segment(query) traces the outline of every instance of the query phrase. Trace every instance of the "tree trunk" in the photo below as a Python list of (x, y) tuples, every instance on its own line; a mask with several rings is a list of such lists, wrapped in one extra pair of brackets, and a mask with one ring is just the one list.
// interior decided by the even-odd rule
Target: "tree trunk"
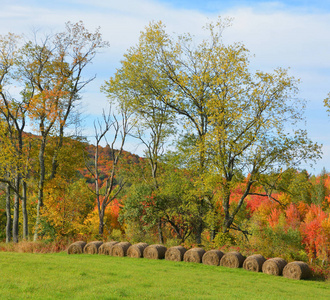
[(57, 146), (54, 152), (53, 158), (52, 161), (52, 171), (50, 177), (50, 179), (54, 179), (57, 173), (58, 165), (59, 165), (58, 160), (58, 154), (61, 149), (63, 145), (64, 129), (64, 127), (62, 126), (60, 126), (60, 133), (58, 139), (59, 137), (59, 141)]
[(40, 205), (38, 202), (37, 207), (37, 211), (36, 218), (35, 229), (33, 241), (37, 241), (39, 234), (38, 230), (39, 232), (40, 219)]
[(19, 237), (19, 195), (20, 181), (20, 177), (18, 174), (15, 179), (15, 187), (16, 191), (14, 195), (14, 205), (13, 224), (13, 241), (14, 243), (18, 243)]
[[(203, 115), (201, 115), (201, 123), (202, 131), (199, 136), (201, 145), (200, 147), (199, 160), (200, 158), (199, 164), (200, 164), (199, 168), (200, 168), (199, 172), (203, 175), (205, 172), (205, 135), (206, 131), (204, 131), (205, 121)], [(196, 243), (201, 246), (202, 241), (201, 237), (203, 229), (203, 215), (204, 217), (203, 209), (204, 203), (203, 198), (202, 198), (199, 205), (199, 211), (198, 222), (196, 230)], [(204, 185), (204, 184), (203, 180), (202, 183), (202, 189)]]
[(99, 235), (103, 235), (104, 231), (104, 212), (103, 210), (99, 212)]
[(44, 206), (43, 205), (43, 192), (45, 177), (45, 165), (44, 156), (46, 144), (46, 137), (43, 137), (42, 140), (39, 153), (39, 165), (40, 169), (38, 189), (38, 202), (40, 203), (40, 207)]
[(160, 218), (159, 217), (158, 224), (158, 230), (159, 242), (160, 244), (164, 244), (164, 240), (162, 228), (162, 222)]
[(9, 243), (11, 240), (11, 203), (11, 197), (10, 188), (9, 184), (7, 184), (6, 191), (6, 243)]
[(228, 233), (231, 225), (232, 225), (233, 221), (232, 217), (231, 217), (228, 215), (227, 217), (226, 215), (224, 220), (223, 227), (223, 233)]
[(43, 194), (45, 175), (45, 167), (44, 156), (46, 144), (46, 137), (47, 136), (43, 135), (42, 140), (40, 147), (39, 154), (39, 162), (40, 172), (39, 176), (38, 193), (38, 197), (37, 212), (35, 228), (34, 237), (34, 241), (37, 241), (39, 235), (40, 215), (40, 210), (43, 205)]
[(23, 223), (23, 238), (24, 240), (28, 240), (28, 217), (26, 205), (27, 203), (27, 185), (25, 181), (24, 180), (22, 184), (23, 188), (23, 192), (22, 205)]
[(197, 224), (196, 233), (196, 242), (199, 246), (202, 242), (201, 237), (203, 229), (203, 223), (201, 219), (198, 225)]
[(212, 242), (215, 238), (216, 234), (216, 230), (214, 229), (212, 229), (211, 232), (211, 236), (210, 237)]

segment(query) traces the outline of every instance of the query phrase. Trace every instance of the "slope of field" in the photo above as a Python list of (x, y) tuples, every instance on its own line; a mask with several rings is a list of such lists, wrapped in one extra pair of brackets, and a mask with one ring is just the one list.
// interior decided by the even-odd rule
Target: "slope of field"
[(49, 254), (37, 254), (0, 252), (0, 299), (144, 299), (296, 299), (330, 299), (330, 286), (329, 282), (299, 281), (258, 273), (254, 273), (241, 269), (231, 269), (191, 263), (141, 259), (113, 257), (97, 255), (69, 255), (65, 253)]

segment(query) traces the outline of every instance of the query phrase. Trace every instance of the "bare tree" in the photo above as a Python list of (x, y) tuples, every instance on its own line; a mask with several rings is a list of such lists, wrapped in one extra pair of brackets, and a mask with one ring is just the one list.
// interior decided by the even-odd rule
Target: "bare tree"
[[(94, 179), (94, 186), (93, 191), (96, 196), (99, 219), (99, 234), (102, 235), (104, 231), (104, 219), (105, 211), (109, 204), (116, 198), (123, 188), (125, 184), (125, 178), (116, 178), (119, 170), (119, 161), (123, 153), (123, 149), (127, 135), (131, 129), (129, 121), (130, 114), (126, 110), (121, 111), (121, 121), (113, 114), (111, 116), (111, 107), (107, 116), (104, 111), (102, 121), (98, 120), (94, 122), (95, 138), (96, 145), (95, 146), (94, 159), (93, 166), (86, 166)], [(112, 167), (110, 171), (106, 176), (104, 180), (105, 183), (101, 186), (100, 184), (99, 157), (99, 149), (100, 143), (105, 140), (110, 149), (110, 156), (112, 160)], [(106, 137), (112, 133), (112, 139), (110, 144), (108, 142)], [(119, 149), (115, 149), (115, 145), (118, 141), (119, 145)], [(116, 185), (115, 178), (118, 180)]]

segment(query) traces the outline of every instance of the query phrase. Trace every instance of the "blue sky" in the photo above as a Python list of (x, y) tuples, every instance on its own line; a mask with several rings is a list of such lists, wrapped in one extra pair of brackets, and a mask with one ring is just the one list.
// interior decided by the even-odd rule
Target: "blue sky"
[[(83, 110), (85, 118), (85, 134), (92, 139), (93, 134), (92, 121), (101, 114), (103, 108), (107, 108), (107, 99), (99, 91), (100, 86), (120, 67), (120, 60), (127, 49), (136, 44), (140, 32), (151, 20), (162, 20), (166, 25), (169, 32), (189, 32), (198, 37), (203, 37), (202, 26), (209, 21), (215, 20), (219, 15), (233, 17), (233, 26), (224, 32), (224, 39), (226, 43), (243, 42), (254, 56), (251, 60), (251, 68), (266, 71), (271, 71), (278, 67), (290, 68), (290, 74), (301, 79), (299, 97), (307, 100), (306, 119), (306, 127), (312, 140), (323, 145), (323, 159), (318, 162), (314, 169), (308, 168), (311, 173), (318, 174), (324, 166), (330, 172), (330, 119), (323, 106), (323, 100), (330, 91), (330, 1), (315, 0), (311, 1), (263, 1), (235, 0), (231, 1), (215, 0), (199, 1), (195, 0), (74, 0), (1, 0), (0, 21), (0, 34), (4, 35), (9, 32), (29, 34), (35, 28), (47, 31), (57, 31), (62, 30), (66, 21), (76, 22), (82, 20), (88, 29), (93, 30), (100, 26), (103, 38), (109, 41), (111, 46), (98, 56), (88, 70), (88, 74), (96, 74), (98, 78), (86, 88), (83, 94)], [(143, 151), (131, 142), (126, 145), (126, 149), (139, 154)]]
[(192, 0), (160, 0), (160, 2), (167, 3), (173, 5), (173, 7), (182, 8), (189, 8), (199, 10), (208, 13), (212, 13), (217, 10), (223, 11), (229, 9), (233, 8), (246, 7), (252, 7), (264, 10), (266, 6), (281, 9), (303, 10), (313, 11), (315, 12), (324, 10), (329, 10), (330, 4), (328, 0), (308, 0), (300, 1), (302, 0), (280, 1), (246, 0), (232, 0), (228, 1), (222, 0), (208, 0), (204, 1)]

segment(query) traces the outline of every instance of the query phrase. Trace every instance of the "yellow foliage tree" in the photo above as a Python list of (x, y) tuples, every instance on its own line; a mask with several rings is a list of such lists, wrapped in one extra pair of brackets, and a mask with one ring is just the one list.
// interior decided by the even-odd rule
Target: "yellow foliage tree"
[[(196, 171), (198, 178), (195, 183), (201, 194), (199, 223), (196, 227), (197, 242), (200, 242), (200, 236), (203, 228), (204, 204), (215, 207), (212, 191), (216, 186), (224, 213), (222, 228), (224, 233), (231, 229), (242, 230), (235, 222), (235, 217), (240, 210), (247, 196), (253, 192), (253, 186), (260, 183), (265, 184), (265, 175), (274, 173), (278, 176), (291, 167), (297, 167), (301, 161), (307, 161), (318, 158), (320, 154), (320, 147), (309, 140), (306, 131), (299, 128), (300, 122), (303, 118), (304, 103), (296, 98), (298, 80), (289, 76), (287, 70), (278, 68), (272, 74), (259, 71), (252, 73), (249, 69), (249, 52), (241, 42), (227, 45), (222, 41), (222, 31), (230, 25), (230, 20), (219, 19), (216, 24), (210, 23), (205, 28), (209, 34), (208, 38), (198, 43), (188, 34), (173, 37), (166, 33), (165, 26), (162, 22), (152, 22), (141, 34), (138, 44), (128, 50), (122, 62), (122, 66), (106, 84), (106, 89), (110, 97), (126, 96), (155, 99), (169, 107), (177, 116), (177, 124), (186, 130), (184, 135), (191, 137), (192, 145), (184, 150), (187, 157), (192, 157), (188, 166)], [(243, 175), (249, 175), (244, 184), (242, 196), (234, 206), (230, 202), (230, 197), (238, 183), (242, 184)]]
[(43, 221), (49, 226), (47, 231), (47, 226), (43, 226), (43, 230), (45, 230), (45, 234), (53, 238), (56, 237), (73, 237), (80, 233), (80, 226), (93, 208), (94, 204), (94, 195), (87, 187), (83, 179), (69, 183), (66, 179), (59, 176), (46, 183), (45, 190), (45, 201), (42, 211)]

